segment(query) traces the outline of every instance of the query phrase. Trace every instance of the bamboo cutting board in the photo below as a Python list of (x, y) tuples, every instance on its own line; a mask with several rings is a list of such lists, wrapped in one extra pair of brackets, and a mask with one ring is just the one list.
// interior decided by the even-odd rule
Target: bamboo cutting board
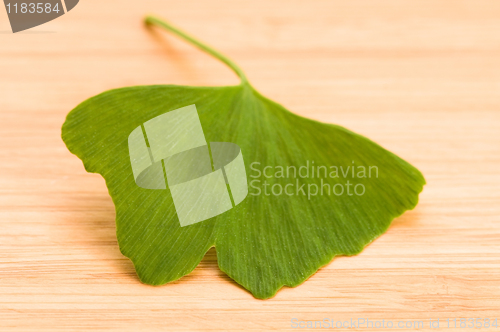
[[(465, 318), (500, 319), (500, 2), (487, 0), (327, 1), (117, 1), (85, 0), (66, 15), (43, 26), (12, 35), (5, 10), (0, 9), (0, 247), (0, 331), (60, 331), (64, 330), (175, 331), (297, 330), (293, 323), (319, 320), (393, 322), (406, 324), (401, 330), (412, 330), (422, 320), (422, 331), (430, 330), (429, 321), (440, 319), (441, 330), (465, 330), (446, 326), (446, 319)], [(130, 261), (120, 254), (115, 234), (114, 207), (101, 176), (86, 173), (80, 160), (68, 152), (59, 136), (66, 114), (80, 102), (107, 89), (146, 84), (224, 85), (237, 83), (236, 77), (223, 65), (167, 33), (146, 30), (140, 21), (148, 12), (160, 15), (233, 58), (245, 70), (256, 89), (299, 115), (338, 124), (366, 136), (418, 167), (428, 181), (417, 208), (394, 220), (389, 230), (357, 256), (336, 258), (299, 287), (282, 289), (273, 300), (258, 301), (219, 270), (213, 248), (193, 273), (173, 283), (158, 287), (141, 284)], [(363, 327), (365, 331), (387, 329)]]

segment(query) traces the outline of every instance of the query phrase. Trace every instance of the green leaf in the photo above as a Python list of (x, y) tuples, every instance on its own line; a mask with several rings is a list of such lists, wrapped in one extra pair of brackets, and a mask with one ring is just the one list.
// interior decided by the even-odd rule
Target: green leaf
[[(271, 298), (283, 286), (296, 287), (338, 255), (354, 255), (387, 230), (392, 220), (407, 210), (415, 207), (425, 181), (421, 173), (405, 161), (366, 138), (339, 126), (317, 122), (296, 115), (258, 93), (248, 82), (242, 71), (229, 59), (168, 24), (150, 16), (146, 22), (169, 30), (227, 64), (241, 79), (241, 85), (219, 87), (198, 87), (167, 85), (130, 87), (108, 91), (87, 100), (70, 112), (62, 129), (62, 137), (69, 150), (82, 160), (86, 170), (103, 175), (116, 208), (117, 236), (121, 252), (132, 260), (141, 281), (153, 285), (161, 285), (178, 279), (192, 271), (211, 247), (216, 247), (219, 268), (259, 299)], [(143, 189), (135, 183), (129, 158), (128, 137), (135, 128), (158, 115), (192, 104), (196, 105), (207, 142), (232, 142), (241, 147), (249, 185), (249, 194), (242, 202), (228, 211), (210, 219), (184, 227), (180, 226), (170, 191)], [(340, 196), (324, 189), (323, 194), (312, 195), (315, 184), (319, 192), (322, 182), (339, 191), (341, 187), (346, 191)], [(309, 177), (293, 176), (293, 169), (309, 165)], [(293, 194), (277, 194), (280, 187)], [(334, 166), (338, 167), (338, 177), (333, 177)], [(316, 166), (328, 167), (327, 177), (322, 169)], [(280, 178), (280, 166), (286, 173)], [(365, 168), (365, 177), (359, 172)], [(351, 173), (354, 164), (356, 175)], [(290, 172), (286, 178), (287, 167)]]

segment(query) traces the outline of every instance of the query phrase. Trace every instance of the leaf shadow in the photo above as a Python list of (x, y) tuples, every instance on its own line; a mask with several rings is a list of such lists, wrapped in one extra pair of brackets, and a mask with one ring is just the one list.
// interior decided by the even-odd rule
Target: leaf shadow
[(412, 210), (405, 211), (403, 214), (393, 220), (390, 225), (387, 231), (402, 228), (413, 228), (418, 227), (419, 221), (422, 216), (422, 210), (424, 207), (422, 203)]
[[(166, 54), (171, 62), (175, 65), (171, 66), (179, 73), (183, 75), (186, 79), (190, 81), (197, 82), (200, 80), (200, 76), (190, 60), (187, 58), (185, 53), (173, 47), (172, 43), (168, 39), (166, 36), (168, 33), (152, 26), (146, 24), (146, 30), (148, 31), (148, 35), (153, 39), (154, 45), (158, 45), (161, 52)], [(167, 63), (165, 60), (165, 66)]]
[[(285, 285), (276, 292), (270, 299), (274, 298), (283, 291), (287, 292), (292, 289), (300, 286), (309, 281), (314, 286), (313, 282), (321, 282), (325, 280), (332, 280), (329, 276), (329, 271), (335, 269), (334, 264), (337, 259), (353, 258), (361, 255), (364, 251), (378, 240), (389, 232), (397, 234), (393, 236), (393, 240), (397, 237), (398, 229), (419, 229), (419, 221), (423, 215), (420, 209), (406, 211), (406, 212), (392, 220), (387, 230), (372, 241), (368, 243), (357, 253), (349, 255), (340, 254), (335, 256), (327, 263), (319, 268), (313, 273), (298, 285), (291, 286)], [(356, 267), (359, 262), (357, 262), (353, 267), (349, 274), (355, 276), (359, 270)], [(398, 243), (394, 243), (394, 250), (398, 249)], [(391, 242), (390, 238), (383, 241)], [(363, 269), (358, 272), (364, 274)], [(342, 270), (334, 272), (339, 274)], [(371, 259), (368, 255), (366, 259)], [(400, 240), (396, 242), (402, 242)]]
[(235, 281), (219, 268), (217, 258), (217, 253), (215, 247), (211, 247), (204, 256), (202, 260), (192, 272), (169, 284), (173, 284), (183, 282), (188, 282), (192, 280), (210, 280), (215, 282), (219, 281), (233, 285), (242, 290), (247, 294), (250, 294), (249, 291)]
[[(67, 225), (66, 229), (70, 230), (68, 235), (72, 240), (71, 245), (85, 248), (85, 254), (93, 260), (98, 269), (95, 268), (87, 273), (104, 278), (110, 278), (133, 279), (138, 282), (140, 282), (132, 262), (120, 252), (116, 234), (115, 211), (114, 204), (105, 190), (86, 192), (82, 189), (81, 191), (68, 192), (65, 196), (67, 203), (71, 208), (70, 212), (63, 222)], [(93, 176), (100, 177), (99, 175), (86, 173), (86, 177)], [(89, 180), (88, 183), (95, 181)]]
[[(86, 192), (81, 191), (70, 191), (65, 196), (67, 206), (71, 206), (71, 210), (64, 222), (71, 231), (67, 235), (74, 239), (70, 244), (85, 247), (88, 254), (103, 268), (98, 271), (94, 270), (87, 272), (98, 278), (123, 279), (137, 283), (141, 283), (131, 260), (120, 252), (116, 235), (115, 208), (111, 198), (105, 190)], [(321, 275), (336, 267), (333, 264), (336, 258), (358, 256), (375, 242), (384, 241), (382, 247), (386, 247), (387, 243), (396, 240), (393, 249), (397, 250), (398, 244), (403, 240), (397, 240), (402, 233), (406, 238), (413, 236), (411, 230), (420, 229), (419, 222), (423, 214), (423, 205), (416, 209), (407, 211), (402, 215), (392, 220), (387, 230), (365, 246), (360, 252), (350, 255), (336, 255), (328, 262), (319, 268), (298, 285), (290, 286), (286, 285), (279, 289), (270, 299), (274, 298), (280, 293), (287, 293), (287, 289), (295, 288), (310, 280), (311, 284), (325, 280)], [(250, 296), (252, 296), (250, 292), (231, 278), (218, 267), (216, 247), (211, 247), (205, 254), (203, 258), (192, 272), (176, 280), (163, 285), (150, 287), (167, 287), (182, 283), (196, 282), (200, 281), (223, 282), (234, 286)], [(97, 182), (103, 181), (100, 175), (85, 173), (85, 177), (94, 176), (98, 178)], [(98, 188), (102, 184), (94, 183)], [(388, 235), (381, 240), (382, 235)], [(91, 180), (87, 182), (96, 182)]]
[[(70, 213), (64, 218), (63, 223), (68, 231), (63, 234), (72, 240), (71, 245), (85, 248), (85, 254), (89, 256), (99, 268), (94, 268), (87, 272), (95, 277), (107, 279), (125, 279), (129, 282), (141, 283), (132, 261), (121, 253), (119, 247), (116, 235), (115, 208), (111, 198), (105, 190), (86, 192), (80, 191), (72, 191), (65, 194), (66, 205), (71, 207)], [(234, 285), (247, 293), (249, 292), (218, 268), (216, 248), (211, 247), (200, 262), (192, 272), (174, 281), (158, 286), (146, 285), (153, 287), (167, 287), (182, 283), (186, 283), (210, 280), (214, 282), (220, 281)], [(85, 173), (85, 177), (96, 177), (97, 182), (102, 181), (101, 175)], [(96, 183), (96, 188), (101, 186)]]

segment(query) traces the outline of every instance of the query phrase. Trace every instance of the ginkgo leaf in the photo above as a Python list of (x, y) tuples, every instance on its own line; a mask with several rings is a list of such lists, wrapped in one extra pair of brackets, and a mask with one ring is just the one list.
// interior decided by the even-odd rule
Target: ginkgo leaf
[[(192, 271), (211, 247), (216, 247), (219, 268), (259, 299), (273, 297), (282, 286), (296, 287), (338, 255), (355, 255), (362, 251), (365, 246), (386, 231), (393, 219), (416, 206), (425, 181), (421, 173), (410, 164), (366, 138), (337, 125), (321, 123), (295, 115), (277, 103), (262, 96), (251, 86), (241, 69), (221, 54), (159, 19), (148, 17), (145, 22), (167, 29), (227, 64), (242, 79), (238, 86), (200, 87), (165, 85), (129, 87), (108, 91), (84, 101), (70, 112), (62, 128), (62, 137), (69, 150), (82, 160), (86, 170), (103, 175), (116, 208), (117, 237), (121, 252), (132, 260), (141, 281), (153, 285), (161, 285), (178, 279)], [(182, 227), (173, 201), (170, 188), (153, 190), (140, 187), (135, 181), (129, 153), (128, 136), (137, 128), (154, 117), (195, 104), (206, 141), (235, 143), (242, 151), (249, 194), (237, 205), (225, 212), (206, 220)]]

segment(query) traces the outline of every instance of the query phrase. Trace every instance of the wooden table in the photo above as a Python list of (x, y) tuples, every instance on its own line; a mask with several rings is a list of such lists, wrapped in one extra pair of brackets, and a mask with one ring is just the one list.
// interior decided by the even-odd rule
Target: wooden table
[[(423, 320), (428, 331), (429, 319), (440, 319), (440, 328), (446, 331), (446, 318), (500, 318), (500, 2), (491, 0), (447, 1), (438, 0), (264, 1), (154, 1), (84, 0), (69, 13), (52, 22), (19, 34), (11, 34), (5, 10), (0, 9), (0, 270), (0, 330), (60, 331), (65, 330), (167, 331), (182, 330), (293, 330), (291, 321), (369, 319), (374, 321), (413, 322)], [(416, 209), (395, 220), (388, 232), (355, 257), (339, 257), (297, 288), (284, 288), (271, 300), (258, 300), (218, 270), (213, 248), (194, 272), (172, 284), (156, 287), (140, 284), (131, 262), (120, 254), (115, 235), (114, 207), (101, 176), (86, 173), (80, 160), (68, 152), (60, 137), (60, 129), (67, 113), (80, 102), (107, 89), (144, 84), (218, 85), (238, 83), (234, 74), (220, 63), (169, 34), (145, 29), (141, 20), (147, 12), (161, 15), (239, 62), (256, 89), (300, 115), (342, 125), (368, 137), (420, 168), (428, 181)]]

